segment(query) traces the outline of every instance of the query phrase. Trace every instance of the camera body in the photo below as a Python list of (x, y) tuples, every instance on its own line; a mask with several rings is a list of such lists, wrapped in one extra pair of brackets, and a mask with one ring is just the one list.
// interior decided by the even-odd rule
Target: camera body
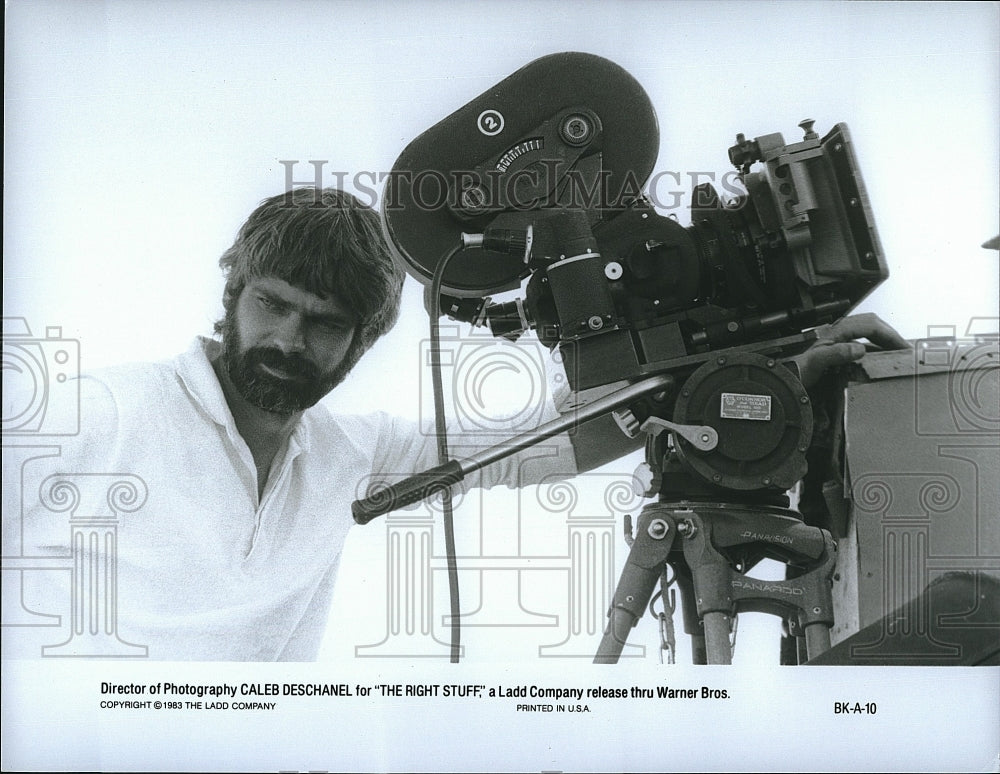
[(24, 318), (4, 318), (2, 346), (3, 357), (4, 403), (1, 432), (5, 436), (71, 436), (79, 433), (80, 425), (79, 365), (80, 359), (78, 340), (63, 338), (61, 327), (47, 326), (44, 339), (33, 336)]
[[(510, 250), (497, 246), (501, 240), (459, 250), (443, 273), (442, 292), (453, 319), (484, 323), (508, 339), (531, 327), (549, 348), (560, 347), (574, 393), (701, 364), (708, 352), (752, 345), (759, 350), (802, 332), (843, 316), (889, 275), (847, 126), (839, 123), (822, 139), (805, 120), (802, 140), (787, 144), (780, 133), (746, 139), (741, 133), (728, 152), (745, 192), (722, 202), (711, 183), (693, 189), (690, 227), (658, 213), (642, 192), (660, 150), (656, 116), (642, 87), (622, 68), (596, 56), (567, 52), (537, 59), (418, 137), (403, 151), (388, 178), (382, 217), (393, 252), (411, 274), (427, 285), (447, 250), (466, 232), (517, 234)], [(506, 305), (492, 305), (486, 294), (521, 288), (527, 279), (519, 320)]]
[[(646, 377), (668, 373), (679, 389), (629, 407), (639, 422), (650, 417), (713, 426), (721, 441), (712, 451), (694, 450), (678, 435), (653, 455), (680, 459), (685, 472), (721, 490), (782, 490), (802, 476), (811, 432), (809, 399), (789, 362), (815, 339), (812, 329), (843, 317), (889, 275), (847, 125), (837, 124), (821, 139), (810, 120), (802, 122), (803, 139), (787, 144), (780, 133), (737, 138), (728, 152), (741, 192), (723, 201), (710, 183), (694, 187), (688, 227), (658, 213), (643, 191), (660, 151), (656, 116), (643, 88), (619, 65), (589, 54), (563, 53), (532, 62), (416, 138), (401, 154), (387, 180), (382, 216), (389, 244), (406, 269), (426, 286), (440, 273), (442, 310), (453, 319), (488, 326), (495, 335), (512, 340), (530, 328), (563, 362), (570, 393), (560, 410), (570, 410)], [(494, 304), (487, 294), (522, 289), (523, 301)]]
[[(847, 127), (840, 123), (820, 141), (808, 121), (805, 140), (787, 145), (779, 133), (748, 142), (741, 139), (730, 151), (731, 158), (749, 144), (758, 152), (739, 157), (745, 160), (740, 176), (748, 192), (723, 202), (709, 183), (696, 187), (692, 194), (691, 225), (687, 227), (659, 214), (641, 198), (593, 228), (595, 246), (571, 262), (555, 259), (531, 275), (527, 295), (540, 339), (563, 349), (570, 372), (580, 376), (574, 387), (578, 392), (620, 379), (633, 380), (646, 375), (697, 366), (718, 350), (747, 347), (778, 353), (792, 343), (772, 344), (843, 316), (888, 275)], [(749, 172), (752, 162), (761, 162), (761, 171)]]

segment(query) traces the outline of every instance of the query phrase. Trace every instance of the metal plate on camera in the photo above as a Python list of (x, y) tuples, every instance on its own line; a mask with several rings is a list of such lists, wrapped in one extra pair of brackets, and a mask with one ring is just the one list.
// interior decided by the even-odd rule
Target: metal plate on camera
[(720, 406), (720, 417), (724, 419), (733, 419), (763, 421), (771, 420), (771, 395), (765, 395), (722, 392)]

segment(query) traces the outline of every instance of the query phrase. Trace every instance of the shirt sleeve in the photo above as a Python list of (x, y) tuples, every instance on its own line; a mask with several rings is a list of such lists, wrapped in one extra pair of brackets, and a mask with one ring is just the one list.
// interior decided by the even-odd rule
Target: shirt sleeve
[[(578, 473), (572, 443), (565, 433), (544, 440), (468, 475), (458, 487), (462, 491), (479, 487), (488, 489), (498, 486), (517, 488), (534, 485), (546, 480), (572, 477)], [(419, 423), (379, 413), (376, 417), (377, 439), (373, 461), (373, 477), (380, 482), (391, 483), (439, 465), (437, 435)], [(524, 432), (525, 426), (514, 423), (491, 423), (488, 433), (476, 433), (450, 422), (448, 428), (448, 459), (463, 459)], [(532, 425), (532, 429), (556, 417), (556, 411), (548, 405)]]
[(18, 533), (26, 556), (61, 556), (69, 553), (69, 533), (66, 511), (85, 499), (89, 502), (96, 498), (87, 488), (92, 474), (117, 472), (113, 467), (118, 418), (116, 403), (108, 387), (96, 378), (84, 376), (72, 381), (73, 390), (66, 389), (56, 397), (74, 405), (57, 407), (65, 415), (71, 411), (77, 415), (72, 423), (66, 422), (64, 426), (75, 428), (77, 432), (54, 436), (41, 434), (30, 439), (30, 445), (19, 445), (18, 454), (4, 452), (4, 476), (16, 476), (19, 500), (16, 506), (4, 508), (4, 544), (12, 533)]

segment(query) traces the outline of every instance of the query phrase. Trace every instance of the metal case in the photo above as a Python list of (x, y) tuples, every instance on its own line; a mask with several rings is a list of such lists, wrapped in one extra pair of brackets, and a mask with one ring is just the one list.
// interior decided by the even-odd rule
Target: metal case
[(840, 540), (834, 595), (837, 623), (831, 635), (836, 648), (819, 660), (823, 663), (880, 664), (957, 664), (996, 663), (1000, 657), (1000, 361), (996, 336), (971, 339), (928, 339), (917, 341), (912, 352), (869, 353), (845, 394), (846, 493), (850, 506), (846, 534)]

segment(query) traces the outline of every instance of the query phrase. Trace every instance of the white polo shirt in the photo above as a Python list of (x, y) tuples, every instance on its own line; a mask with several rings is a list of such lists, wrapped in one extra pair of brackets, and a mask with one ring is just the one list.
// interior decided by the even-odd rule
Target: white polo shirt
[[(238, 432), (209, 358), (218, 353), (218, 342), (199, 338), (188, 351), (169, 362), (121, 366), (81, 379), (81, 434), (63, 444), (61, 457), (37, 461), (32, 480), (38, 482), (52, 471), (69, 476), (79, 486), (107, 486), (107, 474), (130, 474), (144, 481), (148, 496), (141, 509), (119, 516), (117, 530), (117, 629), (120, 640), (148, 647), (148, 658), (174, 660), (266, 661), (315, 659), (326, 625), (339, 558), (352, 519), (350, 507), (372, 480), (403, 477), (438, 464), (435, 437), (419, 433), (417, 424), (380, 413), (364, 416), (334, 416), (321, 404), (305, 412), (274, 464), (262, 497), (258, 499), (255, 465), (248, 447)], [(525, 485), (549, 476), (575, 474), (574, 454), (567, 438), (559, 438), (557, 454), (516, 456), (486, 468), (466, 486)], [(23, 523), (25, 554), (47, 557), (71, 556), (69, 516), (46, 507), (26, 489)], [(34, 572), (29, 592), (41, 581), (68, 580), (68, 573)], [(52, 604), (68, 608), (66, 584), (54, 584)], [(81, 507), (105, 495), (99, 491), (84, 495)]]

